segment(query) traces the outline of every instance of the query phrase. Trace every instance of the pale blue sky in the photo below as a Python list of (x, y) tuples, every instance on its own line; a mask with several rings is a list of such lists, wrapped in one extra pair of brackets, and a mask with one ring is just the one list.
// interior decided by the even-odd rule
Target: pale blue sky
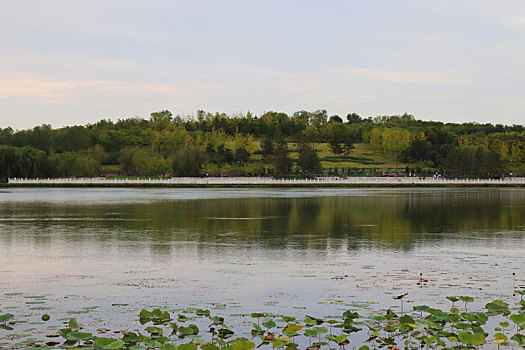
[(525, 124), (525, 0), (471, 1), (376, 0), (350, 1), (327, 0), (189, 1), (82, 0), (6, 1), (0, 3), (0, 127), (29, 128), (46, 122), (54, 126), (92, 123), (102, 118), (148, 117), (150, 112), (167, 108), (175, 114), (190, 114), (199, 109), (230, 114), (251, 111), (258, 114), (268, 110), (285, 111), (327, 109), (330, 114), (345, 115), (353, 111), (365, 117), (407, 112), (426, 120), (491, 122), (509, 124)]

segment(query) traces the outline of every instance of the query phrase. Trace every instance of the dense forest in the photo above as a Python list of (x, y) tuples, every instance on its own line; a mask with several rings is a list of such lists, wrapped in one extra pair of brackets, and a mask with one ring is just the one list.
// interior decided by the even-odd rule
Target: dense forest
[(267, 112), (259, 116), (251, 114), (229, 116), (225, 114), (199, 111), (193, 116), (174, 116), (166, 110), (152, 113), (150, 119), (128, 118), (116, 121), (104, 120), (84, 126), (70, 126), (54, 129), (49, 125), (36, 126), (32, 129), (15, 131), (9, 127), (0, 129), (0, 179), (19, 177), (91, 177), (105, 174), (129, 176), (180, 176), (251, 175), (308, 176), (320, 174), (359, 175), (393, 172), (422, 175), (438, 171), (448, 177), (496, 177), (512, 173), (516, 175), (525, 173), (525, 129), (523, 125), (513, 125), (466, 123), (448, 123), (417, 120), (410, 114), (364, 118), (353, 112), (344, 118), (337, 115), (329, 116), (326, 110), (296, 112), (290, 115), (279, 112)]

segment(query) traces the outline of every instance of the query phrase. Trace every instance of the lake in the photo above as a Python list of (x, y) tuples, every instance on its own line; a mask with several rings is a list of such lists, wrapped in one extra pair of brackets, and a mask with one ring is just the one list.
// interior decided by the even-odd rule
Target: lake
[[(324, 316), (338, 314), (350, 307), (365, 312), (401, 307), (392, 297), (406, 292), (405, 309), (423, 303), (446, 307), (448, 295), (471, 295), (479, 306), (495, 297), (508, 299), (514, 289), (525, 286), (525, 188), (310, 189), (161, 189), (124, 189), (96, 188), (82, 189), (18, 188), (0, 190), (0, 313), (9, 312), (27, 320), (30, 324), (16, 324), (15, 329), (23, 340), (24, 333), (49, 332), (62, 318), (75, 317), (88, 328), (100, 326), (101, 319), (109, 329), (137, 329), (137, 315), (141, 308), (157, 306), (179, 311), (188, 307), (208, 308), (244, 322), (242, 315), (256, 311), (280, 314)], [(49, 324), (38, 322), (43, 312), (53, 316)], [(0, 347), (8, 332), (0, 329)], [(421, 274), (429, 283), (417, 284)]]

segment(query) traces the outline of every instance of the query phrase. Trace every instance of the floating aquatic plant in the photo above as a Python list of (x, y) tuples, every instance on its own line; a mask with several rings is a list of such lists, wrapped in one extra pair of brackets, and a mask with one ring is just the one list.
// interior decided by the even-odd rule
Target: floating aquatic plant
[[(288, 350), (302, 349), (317, 350), (338, 348), (344, 350), (350, 346), (354, 349), (419, 349), (423, 348), (458, 349), (474, 349), (490, 345), (498, 347), (525, 346), (525, 314), (519, 301), (514, 306), (498, 299), (487, 303), (483, 310), (467, 311), (466, 305), (474, 299), (466, 296), (448, 297), (453, 307), (447, 310), (420, 305), (399, 315), (391, 310), (385, 310), (374, 315), (363, 315), (352, 309), (343, 311), (340, 317), (321, 318), (308, 315), (302, 319), (290, 316), (259, 313), (250, 314), (257, 322), (249, 322), (251, 332), (228, 326), (224, 317), (203, 309), (187, 309), (191, 314), (180, 313), (175, 322), (170, 312), (157, 308), (150, 310), (144, 309), (137, 315), (142, 331), (116, 331), (114, 337), (101, 336), (84, 330), (82, 325), (74, 317), (65, 322), (67, 327), (58, 330), (58, 334), (47, 334), (48, 341), (23, 343), (27, 347), (50, 348), (123, 349), (137, 350), (148, 349), (173, 350), (251, 350), (257, 347)], [(12, 323), (15, 316), (11, 314), (0, 315), (0, 324), (4, 329), (11, 330), (7, 323)], [(455, 307), (454, 302), (463, 301), (466, 307), (463, 311)], [(97, 328), (98, 333), (108, 333), (106, 328)], [(406, 294), (402, 294), (393, 298), (402, 301)], [(12, 339), (18, 338), (13, 334)]]

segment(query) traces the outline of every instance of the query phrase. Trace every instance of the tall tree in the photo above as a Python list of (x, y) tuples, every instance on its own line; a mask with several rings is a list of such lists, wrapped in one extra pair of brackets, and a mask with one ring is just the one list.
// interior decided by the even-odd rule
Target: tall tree
[(201, 173), (201, 169), (204, 162), (206, 158), (205, 153), (199, 146), (193, 145), (189, 145), (185, 147), (180, 149), (174, 154), (173, 163), (173, 170), (176, 176), (199, 176)]
[(297, 163), (302, 170), (304, 172), (308, 174), (312, 174), (320, 172), (322, 168), (321, 165), (320, 160), (316, 151), (311, 144), (305, 143), (301, 143), (297, 145), (298, 157)]
[(292, 169), (292, 161), (290, 157), (287, 143), (282, 140), (276, 143), (275, 151), (272, 163), (273, 163), (276, 173), (284, 175), (286, 174), (290, 174)]

